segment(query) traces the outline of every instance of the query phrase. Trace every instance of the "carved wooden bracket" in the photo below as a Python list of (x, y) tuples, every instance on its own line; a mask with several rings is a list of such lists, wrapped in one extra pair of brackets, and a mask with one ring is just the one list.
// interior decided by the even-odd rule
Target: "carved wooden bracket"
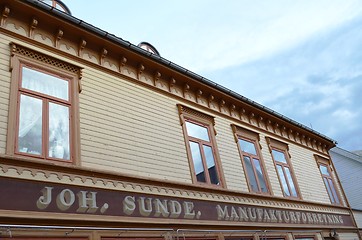
[(87, 43), (84, 39), (81, 39), (79, 44), (78, 55), (80, 57), (82, 57), (82, 53)]
[(172, 76), (169, 81), (169, 91), (172, 92), (172, 89), (176, 83), (176, 81)]
[(143, 72), (145, 68), (143, 64), (139, 64), (137, 74), (138, 79), (140, 80), (141, 75)]
[(213, 95), (209, 95), (208, 102), (208, 106), (211, 107), (212, 105), (213, 100), (214, 102), (215, 97)]
[(54, 40), (55, 44), (55, 47), (58, 48), (59, 48), (59, 42), (63, 36), (64, 32), (60, 29), (59, 28), (56, 34), (55, 41)]
[(5, 6), (2, 13), (0, 23), (2, 27), (4, 27), (6, 22), (6, 20), (8, 17), (10, 12), (10, 8), (6, 6)]
[(100, 65), (103, 66), (105, 57), (107, 56), (108, 52), (104, 47), (101, 51), (100, 56)]
[(38, 24), (38, 20), (34, 18), (33, 18), (30, 24), (29, 33), (29, 37), (32, 38), (33, 38), (34, 34), (34, 30), (35, 30)]
[(201, 91), (200, 89), (196, 91), (196, 102), (199, 102), (201, 97), (203, 93), (202, 90)]
[(123, 56), (120, 57), (119, 66), (119, 72), (122, 72), (122, 70), (125, 66), (127, 61), (127, 58)]
[(183, 90), (184, 91), (183, 94), (186, 99), (186, 93), (190, 90), (190, 86), (187, 84), (185, 84)]
[(156, 71), (154, 75), (154, 86), (156, 86), (158, 81), (159, 81), (160, 77), (161, 77), (161, 73), (158, 71)]

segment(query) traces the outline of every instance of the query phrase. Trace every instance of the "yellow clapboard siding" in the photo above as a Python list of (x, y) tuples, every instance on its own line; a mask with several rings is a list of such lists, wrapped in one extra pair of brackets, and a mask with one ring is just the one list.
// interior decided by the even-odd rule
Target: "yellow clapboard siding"
[(224, 174), (228, 189), (238, 191), (248, 192), (248, 188), (242, 165), (236, 143), (234, 139), (230, 125), (230, 121), (222, 118), (215, 118), (215, 126), (217, 133), (216, 139), (220, 157), (222, 166), (224, 171)]

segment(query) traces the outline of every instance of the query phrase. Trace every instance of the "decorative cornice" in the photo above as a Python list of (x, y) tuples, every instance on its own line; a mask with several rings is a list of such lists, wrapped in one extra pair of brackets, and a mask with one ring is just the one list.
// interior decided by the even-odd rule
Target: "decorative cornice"
[[(325, 155), (328, 155), (328, 150), (335, 145), (334, 143), (304, 128), (300, 127), (252, 105), (248, 101), (243, 101), (200, 82), (187, 75), (155, 62), (146, 56), (140, 54), (136, 54), (130, 50), (121, 46), (80, 29), (75, 26), (69, 26), (69, 29), (59, 30), (55, 35), (47, 30), (49, 29), (42, 29), (43, 25), (37, 25), (38, 21), (44, 21), (45, 17), (50, 17), (42, 12), (31, 12), (35, 16), (23, 16), (23, 22), (14, 21), (9, 14), (8, 8), (4, 6), (1, 21), (1, 27), (17, 36), (19, 27), (25, 29), (29, 29), (29, 25), (25, 20), (30, 18), (34, 20), (30, 24), (30, 29), (37, 28), (37, 34), (44, 36), (35, 39), (31, 39), (29, 31), (29, 41), (37, 41), (39, 45), (45, 46), (45, 39), (55, 39), (55, 42), (50, 50), (55, 51), (60, 51), (67, 56), (78, 61), (85, 61), (89, 64), (103, 69), (108, 72), (118, 75), (146, 86), (181, 98), (191, 103), (208, 108), (212, 111), (232, 119), (242, 125), (246, 125), (251, 128), (268, 133), (270, 135), (275, 135), (285, 140), (308, 148)], [(106, 68), (104, 62), (112, 62), (115, 64), (114, 68)], [(99, 54), (99, 47), (101, 43), (102, 49)], [(74, 39), (80, 39), (80, 42), (75, 42)]]

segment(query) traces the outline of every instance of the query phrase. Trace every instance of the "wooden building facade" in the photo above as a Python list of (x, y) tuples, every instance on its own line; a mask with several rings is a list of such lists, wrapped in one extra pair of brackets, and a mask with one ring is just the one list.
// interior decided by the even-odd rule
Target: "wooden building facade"
[(327, 137), (179, 66), (159, 56), (156, 51), (150, 52), (143, 49), (37, 0), (0, 0), (0, 41), (0, 232), (2, 238), (25, 239), (63, 239), (67, 238), (96, 240), (131, 239), (191, 239), (219, 240), (244, 239), (359, 239), (358, 230), (338, 179), (331, 165), (328, 150), (335, 146), (335, 142)]

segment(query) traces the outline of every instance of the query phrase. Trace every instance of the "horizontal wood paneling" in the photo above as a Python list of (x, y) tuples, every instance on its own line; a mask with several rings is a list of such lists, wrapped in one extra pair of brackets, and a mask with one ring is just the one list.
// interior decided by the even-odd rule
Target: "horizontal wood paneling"
[(0, 34), (0, 153), (4, 154), (6, 150), (7, 125), (8, 121), (9, 98), (10, 94), (10, 82), (11, 76), (10, 78), (11, 73), (9, 72), (10, 56), (9, 39)]
[(328, 204), (330, 201), (329, 197), (318, 167), (317, 163), (313, 154), (314, 153), (305, 148), (295, 145), (289, 145), (289, 150), (291, 157), (291, 161), (297, 180), (301, 193), (303, 199), (309, 201), (314, 201)]
[(216, 118), (215, 123), (215, 127), (217, 134), (216, 139), (218, 147), (221, 163), (223, 169), (226, 182), (228, 189), (237, 191), (241, 191), (248, 192), (248, 188), (242, 165), (237, 146), (236, 142), (235, 142), (230, 124), (232, 123), (222, 118)]
[(81, 142), (82, 165), (115, 171), (116, 172), (184, 182), (191, 182), (190, 172), (183, 135), (175, 100), (166, 97), (122, 79), (85, 68), (83, 76), (83, 91), (80, 96)]
[(274, 195), (279, 197), (283, 197), (283, 195), (278, 177), (270, 151), (265, 137), (268, 136), (261, 133), (260, 136), (261, 153), (264, 160), (264, 162), (272, 190)]

